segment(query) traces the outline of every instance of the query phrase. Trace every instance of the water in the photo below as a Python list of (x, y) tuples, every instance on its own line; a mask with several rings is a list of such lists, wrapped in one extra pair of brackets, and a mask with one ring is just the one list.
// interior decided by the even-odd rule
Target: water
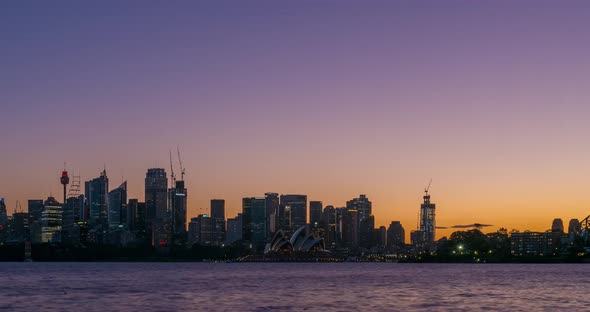
[(507, 311), (570, 310), (577, 311), (588, 310), (590, 299), (587, 295), (587, 286), (590, 281), (590, 266), (581, 264), (423, 264), (365, 263), (154, 263), (0, 263), (0, 310), (33, 311), (161, 311), (187, 310), (208, 311), (261, 311), (276, 310), (299, 311), (305, 310), (316, 311), (386, 310), (391, 311), (447, 310), (452, 311), (494, 310)]

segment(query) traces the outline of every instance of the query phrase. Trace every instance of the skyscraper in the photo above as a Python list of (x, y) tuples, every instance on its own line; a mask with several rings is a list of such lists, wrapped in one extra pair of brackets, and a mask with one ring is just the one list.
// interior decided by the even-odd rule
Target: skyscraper
[(310, 201), (310, 226), (315, 229), (319, 228), (321, 223), (322, 215), (323, 203), (320, 201)]
[(242, 239), (242, 233), (243, 229), (242, 222), (242, 213), (238, 213), (238, 214), (235, 218), (231, 218), (227, 220), (226, 244), (231, 244), (237, 241), (241, 241)]
[(6, 205), (4, 201), (4, 198), (1, 198), (0, 201), (0, 243), (5, 241), (7, 236), (8, 221), (7, 210)]
[(215, 236), (214, 221), (209, 215), (205, 214), (201, 214), (196, 218), (192, 218), (189, 224), (188, 237), (189, 243), (193, 244), (198, 243), (196, 244), (207, 245), (216, 244), (215, 240)]
[(174, 187), (169, 190), (169, 206), (171, 210), (171, 215), (173, 220), (174, 236), (176, 241), (182, 244), (182, 242), (186, 241), (187, 231), (187, 189), (185, 188), (185, 184), (182, 180), (180, 181), (175, 181)]
[(242, 209), (244, 230), (243, 239), (252, 243), (254, 247), (258, 248), (263, 247), (266, 242), (266, 203), (264, 197), (251, 197), (249, 198), (243, 198), (243, 205)]
[(279, 193), (272, 193), (268, 192), (270, 193), (265, 193), (266, 204), (267, 224), (267, 240), (271, 238), (277, 230), (279, 225), (279, 204), (280, 206), (279, 197)]
[(53, 197), (49, 197), (44, 203), (44, 207), (41, 216), (41, 242), (61, 242), (62, 218), (63, 208), (62, 204), (58, 202)]
[(108, 223), (108, 207), (107, 203), (108, 191), (108, 178), (105, 170), (103, 170), (98, 178), (93, 179), (90, 181), (85, 182), (85, 196), (86, 196), (89, 213), (88, 223), (93, 226), (100, 224), (106, 226)]
[(215, 238), (216, 242), (223, 243), (225, 240), (226, 231), (225, 218), (225, 200), (221, 199), (212, 199), (210, 205), (210, 211), (211, 217), (214, 221), (215, 229)]
[(161, 168), (149, 168), (146, 174), (145, 183), (146, 224), (148, 230), (151, 235), (151, 241), (153, 246), (168, 246), (172, 240), (173, 225), (168, 210), (168, 193), (167, 191), (168, 181), (165, 170)]
[(41, 218), (44, 206), (43, 200), (28, 200), (28, 211), (30, 218), (29, 227), (31, 232), (30, 236), (32, 243), (37, 243), (41, 242)]
[(324, 240), (327, 248), (334, 248), (336, 243), (336, 212), (334, 206), (326, 206), (323, 211), (322, 218), (322, 225), (324, 228)]
[(307, 195), (280, 195), (279, 217), (280, 229), (293, 231), (306, 224), (307, 224)]
[(146, 239), (147, 232), (146, 223), (146, 207), (145, 203), (137, 201), (139, 199), (130, 199), (128, 203), (127, 212), (127, 224), (130, 231), (135, 234), (137, 240), (141, 241)]
[(69, 243), (78, 242), (80, 238), (79, 235), (79, 229), (75, 227), (78, 222), (81, 222), (80, 215), (83, 211), (85, 203), (85, 199), (84, 195), (80, 195), (76, 196), (68, 197), (63, 209), (62, 222), (62, 242), (67, 242)]
[(127, 181), (124, 181), (118, 188), (114, 189), (108, 193), (108, 223), (110, 227), (113, 227), (121, 225), (126, 224), (127, 210)]
[(390, 246), (401, 246), (405, 244), (405, 231), (400, 221), (392, 221), (387, 230), (387, 245)]
[(556, 232), (563, 233), (564, 231), (564, 225), (562, 219), (558, 218), (557, 218), (553, 220), (551, 230), (552, 232)]
[[(423, 198), (425, 203), (421, 204), (420, 215), (420, 230), (421, 234), (415, 234), (418, 235), (423, 235), (423, 243), (433, 243), (435, 240), (435, 230), (436, 226), (435, 217), (435, 204), (430, 202), (430, 196), (426, 190)], [(417, 241), (421, 241), (418, 238)]]
[(346, 208), (348, 209), (357, 210), (359, 215), (359, 221), (363, 220), (371, 215), (372, 215), (372, 203), (364, 194), (360, 194), (359, 198), (353, 198), (352, 200), (348, 201), (347, 200)]

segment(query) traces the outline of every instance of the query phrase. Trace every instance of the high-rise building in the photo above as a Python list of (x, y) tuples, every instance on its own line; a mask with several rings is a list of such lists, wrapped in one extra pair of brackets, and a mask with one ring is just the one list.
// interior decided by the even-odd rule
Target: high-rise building
[(359, 246), (368, 249), (374, 246), (374, 239), (375, 221), (373, 215), (370, 215), (359, 221), (359, 237), (358, 242), (359, 240)]
[(390, 246), (401, 246), (405, 244), (405, 231), (400, 221), (392, 221), (387, 230), (387, 245)]
[(139, 202), (138, 199), (129, 199), (127, 210), (127, 225), (130, 231), (135, 234), (137, 240), (141, 241), (146, 239), (147, 235), (146, 220), (146, 206), (144, 202)]
[(63, 207), (61, 203), (57, 202), (54, 197), (49, 197), (44, 203), (44, 207), (41, 216), (41, 242), (61, 242), (62, 218), (63, 211)]
[(359, 221), (361, 221), (367, 218), (372, 215), (372, 204), (366, 196), (366, 195), (362, 194), (357, 198), (353, 198), (352, 200), (348, 201), (347, 200), (346, 208), (350, 210), (357, 210), (358, 212), (359, 217)]
[(278, 193), (274, 193), (268, 192), (270, 193), (265, 193), (266, 204), (267, 224), (267, 240), (270, 240), (274, 234), (278, 230), (279, 222), (279, 205), (280, 207), (279, 195)]
[(322, 216), (323, 203), (320, 201), (310, 201), (310, 226), (314, 229), (320, 228)]
[(279, 221), (280, 229), (288, 231), (293, 231), (306, 224), (307, 224), (307, 195), (280, 195), (279, 217)]
[(175, 186), (169, 190), (169, 206), (171, 210), (172, 220), (173, 218), (174, 237), (176, 242), (181, 244), (186, 241), (187, 231), (187, 194), (187, 189), (185, 188), (185, 184), (182, 180), (180, 181), (175, 181)]
[(212, 199), (210, 203), (210, 211), (211, 217), (214, 221), (215, 229), (215, 238), (216, 242), (223, 243), (225, 240), (226, 233), (225, 216), (225, 200), (221, 199)]
[(71, 197), (67, 198), (66, 202), (63, 209), (62, 220), (62, 242), (71, 243), (75, 242), (79, 242), (79, 229), (76, 228), (77, 223), (81, 222), (80, 215), (83, 211), (85, 202), (85, 198), (84, 195), (79, 195), (76, 197)]
[(342, 240), (344, 245), (351, 247), (359, 247), (359, 224), (360, 226), (359, 217), (359, 211), (357, 210), (347, 208), (344, 212), (342, 222)]
[(227, 220), (226, 244), (231, 244), (237, 241), (241, 241), (242, 239), (242, 233), (243, 229), (242, 222), (242, 213), (238, 213), (238, 214), (235, 218), (231, 218)]
[(552, 224), (551, 231), (554, 232), (564, 233), (564, 225), (562, 219), (558, 218), (557, 218), (553, 220)]
[(248, 198), (243, 198), (242, 204), (243, 226), (244, 230), (243, 239), (253, 244), (254, 248), (260, 249), (266, 242), (266, 203), (264, 197), (252, 197)]
[(378, 239), (377, 239), (379, 246), (386, 246), (387, 244), (387, 228), (384, 226), (380, 226), (378, 230), (377, 231), (378, 235)]
[(127, 181), (124, 181), (118, 188), (114, 189), (108, 193), (108, 223), (110, 227), (117, 227), (126, 224), (127, 212)]
[(102, 225), (106, 226), (108, 223), (108, 207), (107, 203), (108, 193), (108, 178), (105, 170), (103, 170), (98, 178), (93, 179), (90, 181), (85, 182), (85, 194), (87, 201), (89, 215), (88, 217), (88, 221), (91, 226)]
[[(430, 196), (427, 191), (423, 198), (425, 203), (421, 204), (420, 215), (420, 231), (424, 236), (422, 240), (425, 243), (433, 243), (435, 240), (435, 231), (436, 227), (435, 216), (435, 204), (430, 202)], [(415, 235), (420, 235), (419, 233)], [(420, 239), (417, 240), (420, 241)]]
[(161, 219), (169, 217), (167, 203), (167, 189), (168, 181), (165, 170), (161, 168), (152, 168), (147, 170), (145, 181), (145, 192), (146, 214), (146, 220), (149, 224), (155, 219), (159, 218)]
[(28, 200), (28, 211), (30, 218), (29, 227), (31, 232), (30, 235), (31, 240), (33, 243), (37, 243), (41, 242), (41, 218), (44, 207), (43, 200)]
[(150, 234), (151, 240), (153, 246), (169, 246), (172, 241), (173, 226), (173, 222), (168, 210), (168, 193), (167, 191), (168, 181), (165, 170), (161, 168), (149, 168), (146, 174), (145, 183), (146, 224)]
[(4, 198), (1, 198), (0, 201), (0, 243), (5, 241), (7, 237), (8, 231), (8, 220), (6, 204), (5, 203)]
[(323, 210), (321, 223), (324, 229), (324, 240), (326, 248), (335, 248), (336, 240), (336, 212), (334, 206), (328, 205)]
[(213, 218), (206, 214), (201, 214), (196, 218), (192, 218), (189, 224), (188, 236), (188, 240), (190, 244), (195, 244), (207, 245), (218, 244), (215, 240), (215, 223)]
[(9, 241), (13, 241), (22, 242), (30, 240), (30, 235), (29, 220), (30, 218), (28, 213), (22, 212), (14, 212), (10, 224), (10, 232), (8, 236)]

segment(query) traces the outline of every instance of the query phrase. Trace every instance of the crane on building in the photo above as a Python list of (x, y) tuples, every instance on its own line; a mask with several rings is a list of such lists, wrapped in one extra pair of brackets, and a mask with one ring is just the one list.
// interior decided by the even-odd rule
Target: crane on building
[(428, 193), (432, 182), (432, 177), (429, 182), (427, 187), (424, 189), (426, 197), (427, 195), (428, 197)]
[(184, 181), (185, 169), (182, 164), (181, 155), (179, 147), (177, 145), (177, 151), (179, 163), (181, 174), (181, 181)]
[(176, 177), (174, 173), (173, 164), (171, 148), (169, 151), (170, 159), (171, 177), (172, 188), (173, 187), (174, 187), (176, 179)]

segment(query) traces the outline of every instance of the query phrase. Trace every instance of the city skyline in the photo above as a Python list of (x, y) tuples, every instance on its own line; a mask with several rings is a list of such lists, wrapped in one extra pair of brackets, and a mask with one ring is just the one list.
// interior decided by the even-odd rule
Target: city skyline
[[(28, 199), (45, 199), (51, 192), (58, 199), (62, 190), (58, 180), (64, 160), (71, 176), (80, 175), (83, 182), (98, 177), (105, 165), (113, 187), (128, 181), (128, 198), (143, 198), (143, 180), (146, 168), (168, 168), (168, 150), (180, 145), (187, 174), (185, 180), (189, 190), (188, 217), (208, 211), (210, 198), (226, 199), (226, 217), (234, 217), (241, 209), (242, 198), (274, 192), (308, 195), (308, 200), (338, 207), (362, 193), (371, 197), (376, 227), (398, 220), (406, 227), (406, 238), (415, 226), (424, 188), (433, 177), (431, 193), (437, 205), (437, 226), (478, 223), (494, 224), (486, 229), (546, 230), (553, 219), (582, 219), (590, 213), (590, 199), (584, 198), (590, 148), (583, 144), (590, 112), (587, 72), (590, 43), (583, 39), (590, 14), (582, 2), (463, 3), (458, 5), (374, 2), (328, 2), (293, 5), (256, 2), (231, 5), (197, 3), (176, 5), (146, 4), (139, 9), (126, 4), (108, 5), (2, 3), (0, 13), (0, 27), (11, 30), (2, 41), (2, 114), (3, 152), (1, 168), (0, 192), (11, 214), (18, 199), (23, 207)], [(453, 230), (436, 230), (438, 238)]]

